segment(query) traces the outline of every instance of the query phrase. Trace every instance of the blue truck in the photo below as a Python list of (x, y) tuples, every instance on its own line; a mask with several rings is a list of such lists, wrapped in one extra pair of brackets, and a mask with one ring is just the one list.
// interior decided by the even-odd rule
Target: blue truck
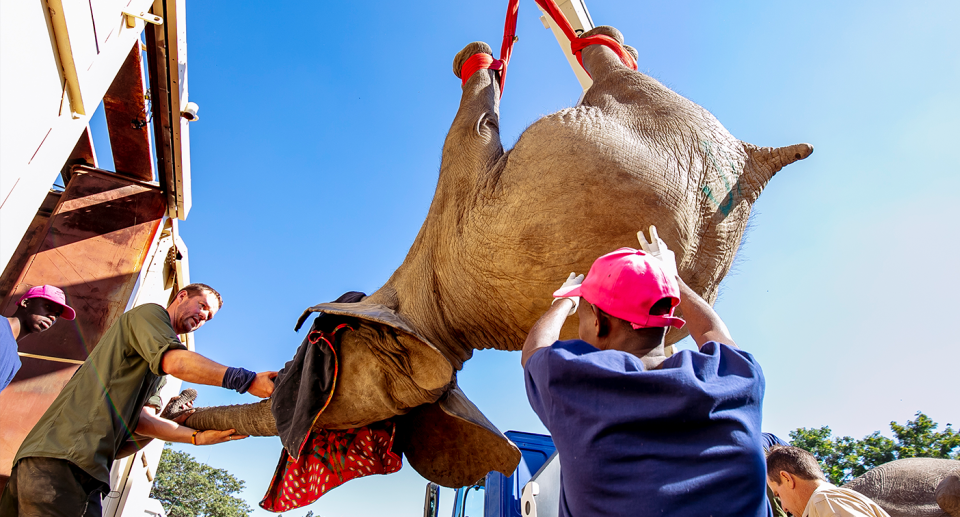
[[(546, 435), (508, 430), (505, 435), (518, 446), (522, 455), (519, 465), (512, 475), (507, 476), (495, 471), (489, 473), (476, 484), (456, 489), (452, 517), (554, 517), (558, 516), (560, 464), (552, 438)], [(424, 517), (439, 517), (439, 486), (430, 482), (426, 489)]]

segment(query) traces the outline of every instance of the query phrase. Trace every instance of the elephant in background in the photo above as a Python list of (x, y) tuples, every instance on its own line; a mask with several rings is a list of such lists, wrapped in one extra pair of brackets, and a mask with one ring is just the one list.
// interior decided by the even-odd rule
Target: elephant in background
[(924, 458), (908, 458), (885, 463), (867, 472), (842, 486), (861, 493), (872, 499), (893, 517), (960, 517), (960, 461), (944, 459)]
[[(758, 147), (734, 138), (712, 114), (648, 76), (625, 66), (610, 48), (592, 44), (582, 51), (583, 65), (595, 81), (580, 105), (543, 117), (524, 132), (513, 149), (505, 151), (499, 138), (499, 72), (483, 68), (464, 80), (461, 104), (444, 143), (438, 182), (429, 212), (403, 263), (379, 290), (357, 303), (325, 303), (307, 310), (350, 318), (360, 326), (342, 337), (340, 372), (331, 402), (314, 422), (314, 428), (347, 429), (393, 418), (397, 425), (397, 447), (422, 476), (443, 486), (465, 486), (494, 470), (509, 474), (519, 462), (519, 450), (496, 429), (456, 386), (456, 374), (475, 349), (520, 350), (526, 334), (551, 301), (550, 294), (571, 271), (586, 272), (597, 257), (622, 246), (637, 246), (636, 230), (654, 224), (676, 255), (681, 278), (711, 304), (716, 300), (719, 284), (731, 267), (753, 205), (773, 175), (787, 165), (811, 155), (813, 147), (803, 143), (780, 148)], [(278, 433), (267, 402), (199, 410), (185, 424), (198, 429), (235, 429), (242, 434), (269, 435)], [(492, 51), (484, 42), (468, 44), (453, 60), (457, 77), (469, 56)], [(604, 34), (624, 43), (620, 32), (610, 27), (599, 27), (583, 35)], [(566, 325), (560, 339), (576, 338), (576, 322)], [(667, 344), (678, 342), (686, 333), (671, 329)]]

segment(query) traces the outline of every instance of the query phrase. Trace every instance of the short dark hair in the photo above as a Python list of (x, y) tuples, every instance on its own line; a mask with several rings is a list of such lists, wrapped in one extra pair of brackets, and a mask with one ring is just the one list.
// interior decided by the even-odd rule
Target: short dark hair
[(220, 309), (223, 305), (223, 301), (220, 293), (208, 285), (201, 283), (192, 283), (180, 289), (177, 294), (181, 292), (186, 292), (189, 298), (198, 295), (202, 295), (205, 291), (214, 294), (218, 301)]
[(774, 446), (769, 449), (766, 460), (768, 478), (772, 483), (780, 484), (779, 472), (784, 471), (805, 480), (825, 480), (825, 477), (814, 455), (808, 451), (794, 446)]

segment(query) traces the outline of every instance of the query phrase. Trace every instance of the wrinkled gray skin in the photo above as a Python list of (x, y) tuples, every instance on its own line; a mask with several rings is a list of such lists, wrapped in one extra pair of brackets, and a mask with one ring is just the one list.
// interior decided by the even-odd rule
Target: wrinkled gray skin
[[(357, 304), (322, 304), (312, 310), (360, 317), (361, 327), (343, 337), (337, 391), (315, 425), (319, 428), (351, 428), (409, 413), (411, 409), (446, 401), (455, 386), (455, 373), (476, 349), (519, 350), (529, 329), (550, 304), (551, 294), (571, 271), (586, 273), (595, 258), (622, 246), (637, 247), (636, 231), (653, 224), (676, 254), (681, 278), (712, 304), (720, 282), (729, 270), (754, 203), (771, 177), (785, 165), (807, 157), (813, 149), (807, 144), (762, 149), (734, 138), (709, 112), (643, 74), (626, 68), (610, 49), (595, 44), (583, 50), (583, 61), (594, 82), (580, 106), (543, 117), (523, 133), (513, 150), (504, 151), (500, 142), (498, 73), (480, 70), (464, 84), (461, 105), (445, 141), (436, 193), (426, 219), (405, 260), (381, 289)], [(452, 438), (448, 444), (422, 443), (418, 454), (405, 450), (415, 467), (428, 479), (453, 487), (474, 473), (459, 475), (464, 459), (448, 457), (453, 449), (494, 448), (485, 438)], [(186, 425), (203, 429), (233, 429), (254, 435), (277, 433), (265, 403), (197, 412)], [(496, 432), (461, 393), (457, 403), (444, 406), (437, 416), (404, 420), (414, 436), (446, 415)], [(454, 59), (455, 74), (470, 55), (491, 50), (485, 43), (471, 43)], [(509, 472), (514, 467), (495, 459), (483, 468)], [(618, 30), (602, 26), (587, 34), (606, 33), (623, 42)], [(560, 337), (576, 337), (576, 322), (571, 318)], [(667, 342), (675, 343), (686, 334), (672, 329)], [(460, 433), (452, 422), (446, 435)], [(489, 449), (475, 455), (497, 457)], [(445, 461), (442, 469), (431, 464)]]
[(960, 517), (960, 461), (928, 458), (910, 458), (889, 462), (873, 469), (843, 486), (861, 493), (872, 499), (893, 517)]

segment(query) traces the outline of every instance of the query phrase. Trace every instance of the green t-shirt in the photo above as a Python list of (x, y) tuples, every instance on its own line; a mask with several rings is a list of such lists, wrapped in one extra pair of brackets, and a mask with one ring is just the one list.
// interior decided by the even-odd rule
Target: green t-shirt
[(109, 484), (109, 470), (118, 449), (137, 427), (141, 410), (150, 396), (155, 393), (162, 375), (161, 360), (163, 354), (172, 349), (185, 349), (174, 331), (167, 311), (158, 304), (144, 304), (124, 314), (109, 328), (93, 351), (67, 384), (23, 442), (14, 461), (14, 465), (23, 457), (59, 458), (72, 462), (100, 481)]

